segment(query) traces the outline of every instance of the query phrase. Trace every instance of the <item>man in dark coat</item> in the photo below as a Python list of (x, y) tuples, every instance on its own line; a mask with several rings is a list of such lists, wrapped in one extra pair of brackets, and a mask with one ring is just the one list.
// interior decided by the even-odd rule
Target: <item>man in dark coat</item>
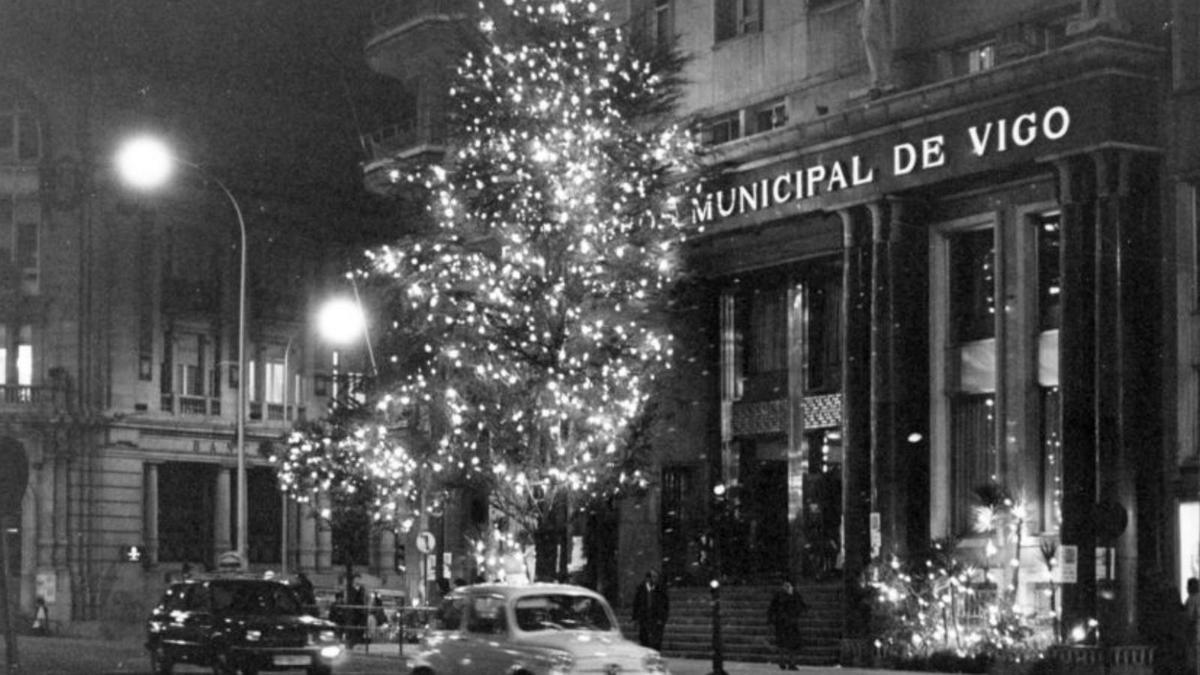
[(791, 582), (785, 580), (780, 589), (773, 596), (768, 609), (767, 620), (774, 628), (777, 646), (779, 650), (779, 665), (781, 669), (798, 670), (797, 653), (800, 648), (800, 618), (807, 606), (800, 594), (796, 592)]
[(633, 619), (638, 625), (640, 644), (661, 651), (664, 630), (669, 614), (669, 599), (666, 590), (659, 582), (658, 572), (652, 570), (646, 573), (644, 582), (638, 586), (633, 603)]

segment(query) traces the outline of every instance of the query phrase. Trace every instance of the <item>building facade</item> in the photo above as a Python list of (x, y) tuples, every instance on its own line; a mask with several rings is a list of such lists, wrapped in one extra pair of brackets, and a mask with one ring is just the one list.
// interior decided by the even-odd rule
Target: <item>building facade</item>
[(641, 7), (641, 29), (658, 36), (676, 35), (691, 60), (683, 114), (697, 119), (718, 171), (693, 205), (693, 221), (704, 228), (691, 247), (692, 268), (706, 279), (707, 299), (693, 315), (697, 368), (685, 391), (701, 391), (663, 445), (663, 491), (653, 516), (666, 567), (683, 579), (711, 523), (692, 515), (714, 504), (708, 489), (721, 485), (743, 525), (724, 547), (750, 555), (722, 557), (722, 573), (750, 579), (839, 576), (854, 586), (870, 562), (920, 553), (934, 540), (953, 541), (961, 556), (984, 563), (987, 539), (973, 520), (988, 485), (1006, 492), (1021, 506), (1020, 601), (1029, 610), (1046, 610), (1043, 590), (1055, 582), (1040, 550), (1044, 543), (1077, 553), (1076, 582), (1063, 584), (1058, 600), (1069, 622), (1099, 617), (1107, 636), (1118, 641), (1137, 640), (1139, 569), (1159, 569), (1177, 587), (1196, 572), (1194, 350), (1187, 326), (1194, 307), (1195, 190), (1185, 177), (1198, 152), (1187, 114), (1194, 87), (1196, 16), (1187, 3), (1101, 3), (729, 2), (650, 2)]
[[(177, 130), (147, 102), (120, 97), (135, 81), (128, 72), (48, 57), (67, 53), (80, 36), (70, 30), (76, 10), (64, 5), (0, 8), (0, 246), (0, 337), (0, 440), (9, 458), (25, 463), (29, 476), (16, 513), (3, 517), (9, 588), (21, 611), (31, 614), (37, 597), (45, 598), (55, 627), (142, 621), (169, 576), (211, 568), (238, 544), (238, 393), (243, 391), (247, 563), (255, 570), (310, 571), (316, 582), (333, 586), (345, 557), (384, 578), (396, 568), (389, 538), (341, 537), (281, 496), (268, 456), (296, 421), (320, 415), (367, 370), (361, 347), (335, 349), (322, 341), (311, 318), (319, 303), (334, 295), (352, 295), (341, 273), (346, 249), (319, 237), (331, 223), (358, 215), (333, 211), (319, 200), (249, 181), (181, 170), (159, 194), (137, 194), (121, 183), (111, 162), (123, 139), (152, 127), (167, 133)], [(29, 25), (53, 26), (53, 41), (35, 49), (10, 31)], [(245, 319), (245, 373), (238, 367), (239, 316)], [(244, 315), (240, 299), (242, 269), (246, 270)]]
[[(615, 18), (646, 39), (677, 45), (688, 58), (680, 117), (696, 121), (713, 174), (690, 210), (700, 232), (689, 246), (690, 267), (700, 278), (693, 311), (680, 321), (683, 340), (674, 405), (658, 444), (661, 473), (655, 492), (621, 504), (616, 522), (606, 525), (608, 570), (624, 599), (648, 568), (661, 566), (677, 584), (701, 584), (714, 574), (754, 583), (785, 576), (857, 585), (870, 562), (917, 554), (935, 541), (951, 541), (961, 556), (979, 561), (991, 554), (973, 516), (986, 494), (1007, 494), (1020, 506), (1019, 601), (1031, 611), (1048, 611), (1045, 591), (1061, 581), (1044, 562), (1043, 545), (1070, 554), (1073, 583), (1063, 583), (1054, 600), (1070, 623), (1096, 617), (1117, 643), (1138, 641), (1139, 588), (1162, 581), (1178, 587), (1198, 572), (1198, 507), (1197, 194), (1200, 9), (1186, 1), (918, 2), (907, 0), (623, 0), (612, 4)], [(470, 24), (473, 2), (382, 2), (365, 49), (370, 67), (401, 82), (415, 95), (403, 120), (366, 138), (375, 154), (364, 170), (369, 188), (388, 193), (404, 168), (440, 155), (444, 81)], [(847, 636), (864, 628), (847, 609)], [(1161, 579), (1138, 578), (1138, 570), (1156, 570)]]

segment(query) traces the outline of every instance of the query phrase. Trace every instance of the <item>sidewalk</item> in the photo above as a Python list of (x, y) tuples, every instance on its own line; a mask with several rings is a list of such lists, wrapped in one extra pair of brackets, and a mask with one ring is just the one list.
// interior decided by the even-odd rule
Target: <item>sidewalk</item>
[[(886, 674), (905, 675), (921, 675), (910, 671), (858, 668), (844, 668), (840, 666), (801, 666), (795, 671), (782, 671), (775, 663), (755, 663), (724, 661), (723, 669), (727, 675), (771, 675), (789, 672), (813, 674), (822, 673), (836, 673), (840, 675), (882, 675)], [(667, 662), (672, 675), (707, 675), (713, 671), (711, 660), (667, 658)], [(372, 643), (365, 653), (362, 645), (352, 650), (355, 657), (369, 657), (383, 659), (399, 659), (399, 646), (395, 643)], [(412, 654), (417, 645), (406, 644), (404, 648), (406, 654)]]

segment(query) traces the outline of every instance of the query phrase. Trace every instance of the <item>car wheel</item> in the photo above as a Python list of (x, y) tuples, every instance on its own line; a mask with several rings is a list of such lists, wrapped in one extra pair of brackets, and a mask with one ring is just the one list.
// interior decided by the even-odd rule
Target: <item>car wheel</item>
[(171, 675), (173, 671), (173, 663), (166, 655), (161, 645), (157, 645), (149, 651), (151, 669), (152, 675)]

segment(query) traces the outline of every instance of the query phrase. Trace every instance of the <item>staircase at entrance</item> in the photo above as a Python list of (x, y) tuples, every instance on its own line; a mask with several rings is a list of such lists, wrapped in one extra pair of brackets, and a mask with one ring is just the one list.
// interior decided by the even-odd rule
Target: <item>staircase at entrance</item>
[[(762, 662), (775, 660), (774, 631), (766, 619), (767, 608), (777, 585), (766, 586), (726, 586), (721, 588), (721, 632), (724, 658), (731, 661)], [(826, 583), (810, 583), (797, 586), (809, 608), (800, 622), (804, 645), (799, 656), (802, 665), (833, 665), (839, 661), (842, 620), (842, 594), (841, 581)], [(712, 658), (713, 650), (711, 591), (702, 587), (669, 588), (671, 604), (670, 618), (666, 627), (662, 652), (668, 657), (698, 659)], [(625, 624), (625, 634), (636, 639), (637, 627), (630, 622)]]

